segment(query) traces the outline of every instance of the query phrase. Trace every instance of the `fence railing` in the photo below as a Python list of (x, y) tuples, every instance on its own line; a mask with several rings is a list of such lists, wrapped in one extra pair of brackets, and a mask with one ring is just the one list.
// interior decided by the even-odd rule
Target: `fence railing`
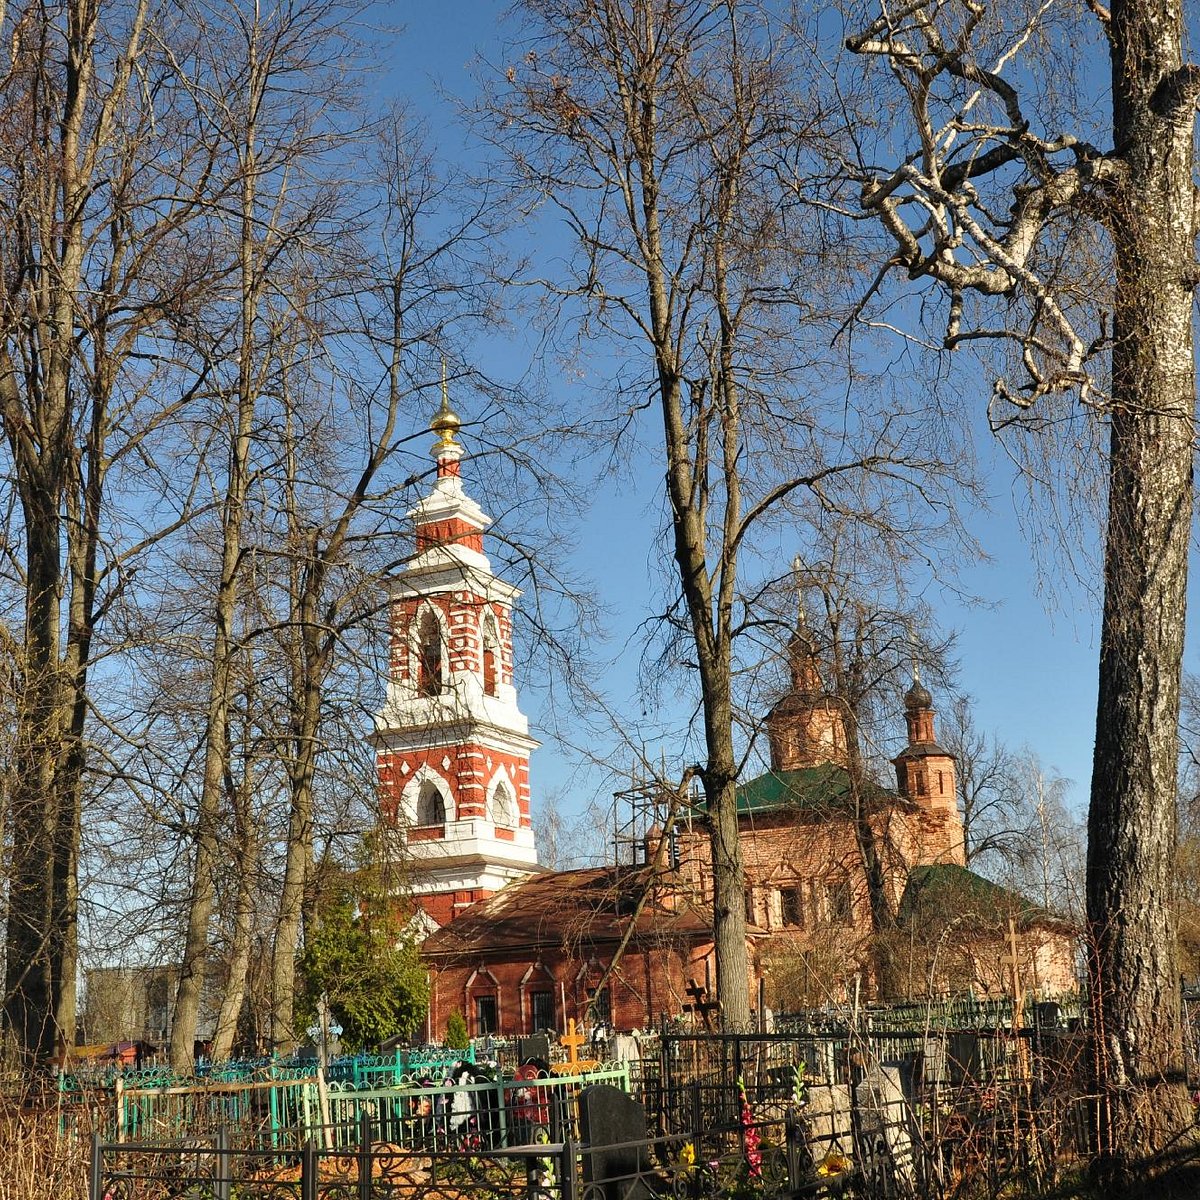
[(272, 1157), (238, 1144), (222, 1129), (209, 1138), (172, 1144), (92, 1141), (89, 1174), (90, 1200), (114, 1197), (159, 1200), (183, 1195), (225, 1200), (250, 1196), (295, 1197), (299, 1200), (367, 1200), (404, 1197), (409, 1200), (456, 1197), (472, 1200), (599, 1200), (612, 1195), (677, 1200), (710, 1200), (738, 1193), (751, 1193), (762, 1200), (783, 1200), (802, 1191), (816, 1195), (821, 1181), (799, 1144), (795, 1128), (780, 1122), (695, 1131), (688, 1137), (650, 1137), (600, 1144), (578, 1142), (568, 1128), (561, 1140), (497, 1148), (412, 1152), (381, 1142), (376, 1125), (364, 1113), (353, 1144), (324, 1149), (313, 1139), (290, 1155)]
[(326, 1078), (332, 1083), (349, 1083), (357, 1087), (382, 1086), (428, 1077), (439, 1078), (449, 1069), (461, 1063), (476, 1064), (476, 1052), (474, 1046), (462, 1049), (433, 1046), (418, 1046), (398, 1049), (390, 1054), (345, 1056), (333, 1059), (326, 1071)]
[(348, 1130), (351, 1138), (361, 1116), (368, 1114), (390, 1143), (406, 1149), (443, 1149), (466, 1144), (488, 1149), (527, 1142), (534, 1130), (549, 1128), (552, 1112), (573, 1113), (573, 1100), (584, 1086), (605, 1084), (629, 1091), (629, 1069), (619, 1066), (603, 1066), (574, 1075), (540, 1073), (525, 1079), (502, 1078), (465, 1083), (444, 1081), (382, 1089), (356, 1089), (348, 1085), (329, 1084), (327, 1101), (328, 1125), (335, 1133), (335, 1145), (342, 1144)]
[(603, 1066), (571, 1075), (538, 1073), (535, 1077), (490, 1079), (480, 1070), (470, 1079), (405, 1080), (390, 1086), (377, 1087), (327, 1082), (320, 1073), (294, 1078), (207, 1082), (163, 1087), (126, 1087), (119, 1078), (110, 1089), (93, 1089), (86, 1106), (95, 1114), (95, 1124), (112, 1141), (142, 1141), (212, 1135), (223, 1127), (239, 1141), (274, 1149), (299, 1149), (310, 1137), (331, 1150), (353, 1140), (362, 1115), (369, 1116), (390, 1143), (402, 1148), (442, 1149), (463, 1144), (466, 1138), (479, 1147), (495, 1148), (523, 1140), (531, 1129), (547, 1126), (551, 1110), (574, 1111), (571, 1102), (585, 1085), (602, 1083), (630, 1091), (628, 1066)]

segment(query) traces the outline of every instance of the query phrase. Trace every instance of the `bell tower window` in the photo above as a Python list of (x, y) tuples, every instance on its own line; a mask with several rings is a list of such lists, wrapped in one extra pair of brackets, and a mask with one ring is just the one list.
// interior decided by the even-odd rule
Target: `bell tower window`
[(517, 806), (511, 792), (502, 782), (495, 790), (492, 800), (492, 816), (494, 825), (503, 828), (516, 828), (518, 824)]
[(482, 660), (483, 690), (487, 696), (498, 696), (499, 656), (499, 645), (494, 616), (489, 613), (484, 618), (482, 629)]
[(439, 696), (444, 687), (444, 675), (441, 625), (432, 610), (425, 609), (418, 622), (418, 691), (421, 696)]
[(416, 824), (423, 827), (443, 825), (446, 819), (445, 801), (441, 792), (433, 782), (426, 781), (422, 785), (417, 797), (416, 812)]

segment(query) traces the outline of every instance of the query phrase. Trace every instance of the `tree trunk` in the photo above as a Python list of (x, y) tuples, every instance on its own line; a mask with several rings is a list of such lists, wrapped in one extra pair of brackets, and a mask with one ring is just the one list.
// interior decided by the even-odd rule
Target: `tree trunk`
[(1096, 740), (1089, 817), (1087, 901), (1095, 1073), (1101, 1100), (1097, 1133), (1102, 1166), (1121, 1182), (1191, 1122), (1185, 1086), (1173, 904), (1179, 704), (1192, 498), (1194, 387), (1192, 320), (1195, 239), (1192, 178), (1192, 100), (1161, 115), (1163, 83), (1180, 67), (1181, 23), (1179, 8), (1162, 0), (1135, 0), (1112, 6), (1112, 81), (1115, 144), (1124, 151), (1130, 174), (1115, 197), (1111, 223), (1116, 259), (1109, 500)]
[(57, 805), (54, 783), (61, 711), (58, 625), (62, 590), (57, 487), (43, 485), (40, 471), (35, 479), (27, 479), (21, 487), (27, 544), (26, 623), (22, 687), (18, 707), (11, 804), (12, 847), (6, 941), (5, 1018), (18, 1050), (28, 1062), (44, 1061), (54, 1053), (56, 1038), (53, 1023), (55, 992), (51, 960), (52, 915), (54, 911)]
[(300, 609), (300, 636), (292, 652), (301, 656), (301, 662), (292, 664), (291, 704), (293, 708), (289, 771), (290, 812), (284, 878), (273, 952), (271, 1034), (273, 1049), (286, 1053), (296, 1045), (294, 1022), (296, 959), (299, 943), (305, 892), (311, 874), (313, 847), (313, 790), (320, 719), (321, 689), (328, 664), (319, 661), (319, 634), (314, 621), (312, 597), (306, 595)]
[[(227, 492), (221, 515), (221, 567), (213, 611), (214, 625), (201, 792), (195, 820), (193, 872), (182, 960), (172, 1024), (170, 1062), (177, 1071), (192, 1068), (202, 992), (208, 957), (209, 927), (214, 897), (214, 873), (218, 847), (217, 823), (229, 753), (229, 717), (235, 649), (234, 623), (238, 600), (242, 547), (242, 526), (249, 479), (249, 460), (257, 397), (253, 379), (258, 363), (254, 333), (261, 284), (257, 277), (256, 176), (255, 139), (253, 125), (244, 134), (240, 211), (239, 280), (241, 291), (240, 336), (233, 428), (230, 432)], [(250, 78), (257, 83), (256, 60), (252, 44)]]

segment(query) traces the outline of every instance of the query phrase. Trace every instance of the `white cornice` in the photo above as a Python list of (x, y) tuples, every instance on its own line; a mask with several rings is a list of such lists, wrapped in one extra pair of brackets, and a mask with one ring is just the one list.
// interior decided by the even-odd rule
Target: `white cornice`
[(444, 475), (437, 479), (430, 494), (417, 503), (406, 515), (417, 525), (452, 519), (460, 519), (482, 531), (492, 522), (479, 505), (465, 493), (460, 476), (454, 475)]
[(415, 867), (423, 870), (455, 864), (474, 863), (530, 868), (538, 865), (534, 831), (527, 827), (510, 830), (511, 838), (499, 838), (493, 823), (482, 817), (446, 822), (444, 837), (407, 843), (407, 852)]
[(384, 723), (387, 713), (376, 716), (377, 728), (368, 736), (378, 751), (408, 752), (437, 747), (447, 748), (467, 744), (520, 758), (527, 757), (542, 744), (538, 740), (517, 731), (479, 722), (456, 721), (452, 725), (390, 726)]
[(522, 594), (520, 589), (494, 575), (487, 557), (460, 544), (455, 543), (432, 547), (416, 557), (389, 584), (389, 592), (393, 600), (466, 590), (481, 596), (489, 602), (494, 601), (510, 605)]

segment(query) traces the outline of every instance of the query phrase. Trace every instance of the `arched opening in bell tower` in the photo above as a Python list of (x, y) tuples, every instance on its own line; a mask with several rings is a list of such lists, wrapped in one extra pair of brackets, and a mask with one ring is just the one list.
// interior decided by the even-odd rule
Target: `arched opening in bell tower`
[(497, 696), (499, 681), (499, 639), (495, 616), (489, 612), (484, 615), (482, 626), (482, 672), (484, 693), (489, 696)]
[(446, 809), (445, 800), (440, 789), (433, 782), (426, 780), (422, 784), (418, 793), (416, 805), (415, 822), (417, 826), (424, 827), (444, 825), (446, 818)]
[(445, 683), (441, 625), (432, 609), (426, 608), (419, 617), (417, 632), (417, 656), (418, 660), (417, 681), (419, 694), (423, 696), (438, 696), (443, 692)]

